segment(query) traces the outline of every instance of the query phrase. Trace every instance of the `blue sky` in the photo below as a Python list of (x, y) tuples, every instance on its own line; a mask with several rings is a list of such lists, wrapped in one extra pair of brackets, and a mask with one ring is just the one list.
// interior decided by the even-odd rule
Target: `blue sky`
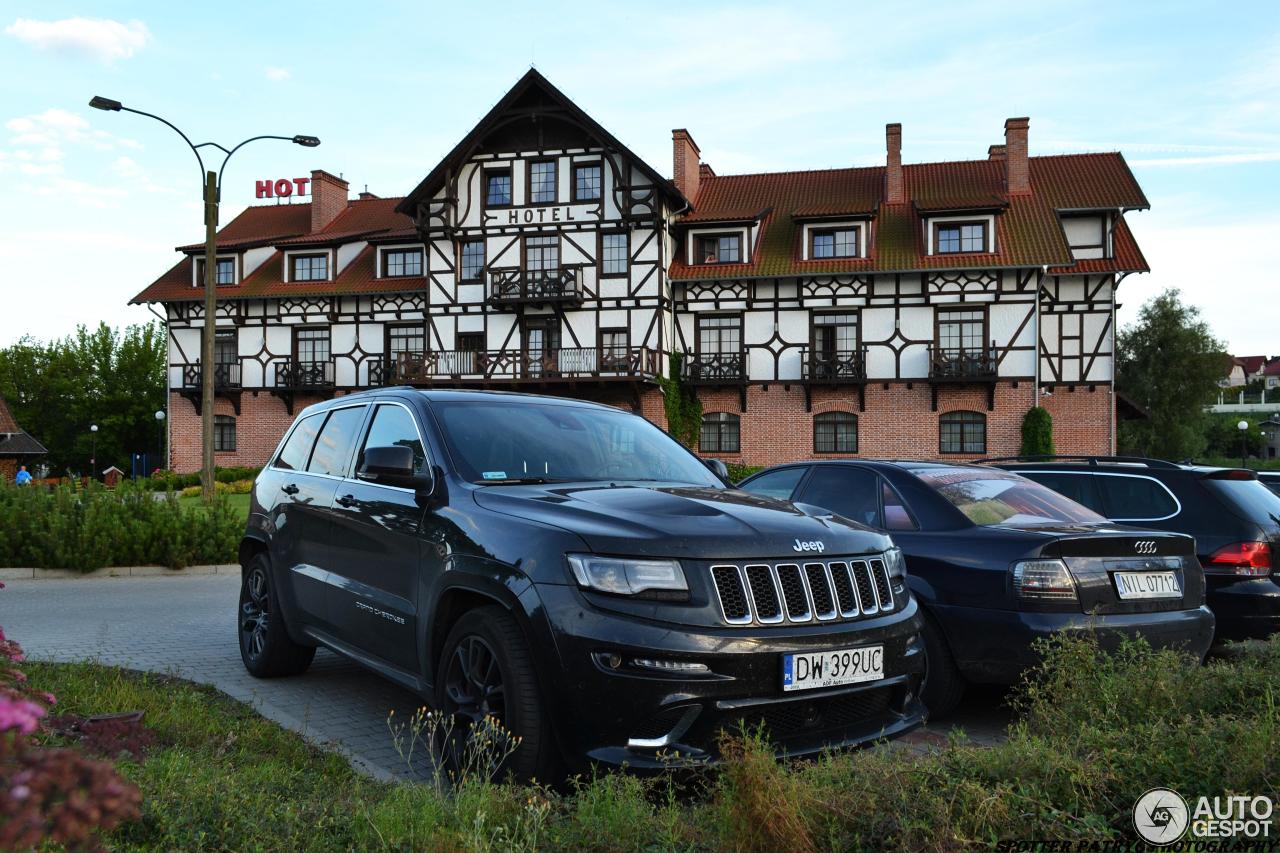
[(1153, 205), (1128, 217), (1154, 271), (1123, 283), (1121, 321), (1132, 320), (1140, 303), (1167, 286), (1181, 287), (1235, 353), (1280, 354), (1280, 208), (1280, 16), (1269, 2), (1223, 3), (1220, 14), (1201, 2), (826, 4), (344, 3), (0, 2), (0, 267), (4, 275), (0, 346), (28, 332), (40, 337), (61, 336), (83, 322), (138, 323), (151, 315), (125, 302), (177, 259), (172, 247), (202, 238), (198, 171), (190, 152), (168, 128), (138, 116), (90, 110), (86, 101), (99, 93), (171, 119), (195, 139), (231, 144), (260, 133), (319, 135), (318, 150), (264, 141), (240, 151), (226, 171), (223, 223), (253, 200), (254, 179), (298, 176), (322, 167), (382, 196), (407, 193), (532, 63), (658, 170), (670, 174), (670, 128), (687, 126), (718, 173), (882, 164), (885, 122), (902, 121), (905, 162), (979, 158), (1001, 137), (1005, 117), (1029, 115), (1032, 154), (1123, 150)]

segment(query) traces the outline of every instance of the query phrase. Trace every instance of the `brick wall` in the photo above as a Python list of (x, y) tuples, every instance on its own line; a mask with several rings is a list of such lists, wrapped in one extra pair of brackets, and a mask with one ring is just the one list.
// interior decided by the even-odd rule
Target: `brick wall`
[[(295, 418), (285, 408), (284, 401), (263, 390), (257, 394), (246, 390), (242, 395), (241, 414), (237, 417), (230, 399), (217, 398), (214, 408), (214, 414), (237, 418), (236, 452), (215, 452), (215, 466), (220, 467), (257, 467), (266, 463), (283, 435)], [(189, 400), (172, 393), (170, 401), (170, 467), (180, 473), (199, 471), (201, 467), (201, 418)], [(324, 398), (300, 395), (295, 400), (294, 413)]]
[[(698, 392), (706, 413), (722, 411), (740, 415), (741, 450), (738, 454), (710, 453), (731, 463), (766, 465), (806, 458), (938, 458), (960, 461), (986, 456), (1015, 455), (1020, 451), (1022, 420), (1033, 399), (1029, 384), (1002, 383), (997, 386), (994, 412), (987, 410), (987, 390), (979, 387), (940, 387), (937, 412), (930, 411), (931, 391), (927, 383), (890, 383), (887, 389), (881, 384), (870, 384), (865, 389), (866, 410), (859, 412), (856, 389), (813, 389), (812, 412), (804, 411), (804, 391), (799, 385), (748, 388), (747, 412), (739, 412), (739, 397), (737, 389), (705, 389)], [(1110, 393), (1103, 388), (1091, 394), (1085, 387), (1070, 393), (1064, 388), (1044, 400), (1055, 419), (1055, 439), (1060, 453), (1110, 453)], [(987, 445), (985, 455), (941, 454), (939, 446), (939, 416), (957, 410), (977, 411), (987, 417)], [(815, 454), (813, 450), (813, 417), (828, 411), (846, 411), (858, 415), (858, 454)]]
[(1107, 386), (1076, 387), (1057, 387), (1050, 396), (1041, 397), (1041, 405), (1052, 414), (1055, 451), (1063, 455), (1115, 454), (1113, 423), (1115, 407), (1114, 395)]
[(13, 483), (18, 467), (18, 463), (16, 459), (10, 458), (0, 458), (0, 482), (9, 483)]

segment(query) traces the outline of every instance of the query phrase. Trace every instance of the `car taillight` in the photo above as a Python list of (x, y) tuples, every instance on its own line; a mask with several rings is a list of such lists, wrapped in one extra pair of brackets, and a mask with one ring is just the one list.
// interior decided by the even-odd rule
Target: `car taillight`
[(1059, 601), (1073, 601), (1078, 599), (1074, 581), (1066, 565), (1061, 560), (1032, 560), (1016, 563), (1013, 568), (1013, 583), (1016, 594), (1024, 600)]
[(1225, 575), (1243, 577), (1267, 577), (1271, 572), (1271, 548), (1267, 542), (1239, 542), (1222, 547), (1213, 553), (1203, 565), (1204, 573), (1211, 575)]

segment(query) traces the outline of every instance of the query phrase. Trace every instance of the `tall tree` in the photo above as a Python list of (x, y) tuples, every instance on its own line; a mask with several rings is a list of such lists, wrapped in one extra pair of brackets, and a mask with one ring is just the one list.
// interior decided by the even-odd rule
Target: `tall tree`
[(167, 350), (163, 328), (157, 323), (127, 327), (121, 334), (102, 324), (92, 331), (82, 326), (64, 340), (45, 343), (26, 337), (0, 351), (0, 394), (8, 400), (19, 423), (50, 450), (47, 460), (54, 474), (87, 473), (96, 443), (89, 426), (97, 424), (96, 456), (98, 472), (113, 464), (127, 471), (131, 453), (158, 451), (159, 437), (154, 412), (165, 407)]
[(1196, 307), (1183, 303), (1179, 290), (1170, 289), (1148, 301), (1142, 308), (1135, 323), (1124, 328), (1118, 336), (1116, 383), (1118, 388), (1150, 412), (1147, 420), (1122, 422), (1119, 439), (1124, 452), (1177, 460), (1201, 455), (1207, 446), (1208, 418), (1205, 407), (1216, 400), (1219, 379), (1227, 373), (1229, 358), (1222, 342), (1215, 338)]

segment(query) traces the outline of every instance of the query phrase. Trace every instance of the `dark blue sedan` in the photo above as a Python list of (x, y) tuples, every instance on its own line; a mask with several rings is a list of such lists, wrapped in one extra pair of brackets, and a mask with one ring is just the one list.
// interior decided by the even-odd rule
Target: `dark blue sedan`
[(935, 719), (954, 709), (968, 683), (1011, 683), (1036, 660), (1033, 641), (1060, 631), (1096, 629), (1108, 645), (1127, 635), (1143, 635), (1155, 647), (1179, 647), (1203, 659), (1213, 638), (1213, 615), (1204, 605), (1204, 578), (1191, 537), (1174, 533), (1131, 529), (1110, 522), (1088, 509), (1036, 483), (1008, 472), (978, 466), (902, 461), (830, 461), (782, 465), (757, 473), (738, 486), (748, 492), (810, 505), (889, 533), (906, 556), (909, 587), (922, 607), (927, 666), (923, 697)]

